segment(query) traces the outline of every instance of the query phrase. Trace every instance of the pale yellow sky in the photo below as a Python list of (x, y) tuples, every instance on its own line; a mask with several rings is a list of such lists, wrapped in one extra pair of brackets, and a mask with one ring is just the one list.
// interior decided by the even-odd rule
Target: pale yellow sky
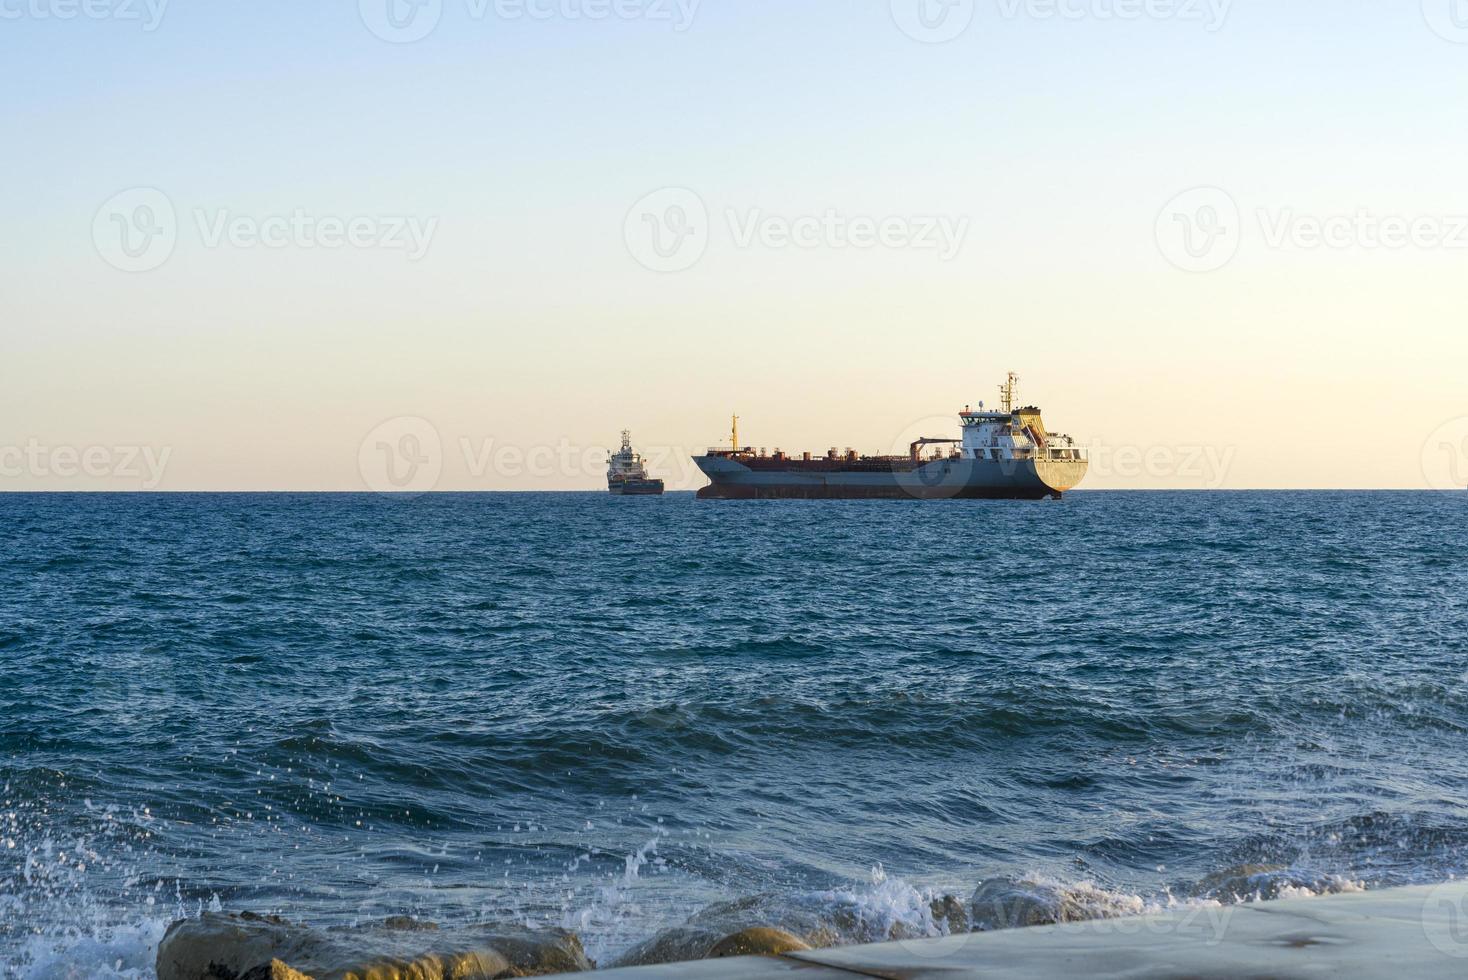
[[(908, 37), (890, 16), (785, 9), (711, 10), (676, 35), (643, 24), (511, 26), (525, 46), (485, 52), (452, 31), (400, 46), (314, 12), (311, 26), (340, 42), (337, 62), (304, 59), (281, 32), (236, 32), (206, 67), (194, 55), (227, 14), (180, 13), (146, 36), (110, 24), (19, 25), (9, 51), (35, 81), (33, 97), (0, 110), (33, 147), (0, 185), (11, 245), (0, 291), (0, 489), (367, 490), (383, 479), (364, 458), (407, 435), (429, 455), (437, 490), (588, 489), (603, 485), (602, 453), (626, 426), (672, 487), (702, 485), (686, 456), (726, 437), (730, 412), (740, 412), (744, 440), (771, 448), (894, 451), (915, 435), (951, 435), (961, 406), (992, 397), (1006, 370), (1020, 372), (1022, 396), (1094, 451), (1087, 488), (1420, 488), (1468, 483), (1465, 299), (1468, 197), (1452, 97), (1468, 79), (1468, 50), (1412, 12), (1347, 2), (1330, 18), (1285, 4), (1232, 9), (1222, 25), (978, 17), (941, 45)], [(93, 101), (88, 78), (126, 64), (137, 91)], [(1375, 244), (1394, 218), (1409, 230), (1393, 248)], [(227, 97), (237, 76), (253, 80), (258, 98)]]

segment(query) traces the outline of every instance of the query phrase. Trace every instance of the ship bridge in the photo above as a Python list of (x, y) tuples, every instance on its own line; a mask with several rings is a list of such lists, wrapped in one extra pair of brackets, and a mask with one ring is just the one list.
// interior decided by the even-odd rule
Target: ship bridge
[(977, 412), (967, 407), (960, 415), (963, 432), (961, 455), (968, 459), (1009, 460), (1021, 459), (1086, 460), (1086, 454), (1069, 436), (1048, 433), (1043, 423), (1040, 408), (1032, 406), (1015, 408), (1018, 375), (1010, 371), (1005, 383), (1000, 386), (1001, 410), (985, 410), (982, 402)]

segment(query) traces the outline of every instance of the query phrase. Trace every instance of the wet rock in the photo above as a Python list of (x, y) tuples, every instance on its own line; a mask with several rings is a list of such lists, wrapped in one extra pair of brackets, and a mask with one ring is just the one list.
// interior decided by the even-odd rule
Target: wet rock
[(1146, 911), (1139, 897), (1109, 892), (1089, 885), (1064, 887), (1032, 881), (998, 878), (984, 881), (976, 890), (970, 901), (972, 927), (975, 931), (1014, 928), (1135, 915)]
[(689, 961), (729, 955), (777, 955), (788, 951), (928, 936), (944, 930), (967, 932), (968, 914), (963, 902), (951, 895), (929, 901), (913, 892), (910, 904), (899, 910), (876, 904), (864, 904), (858, 896), (835, 892), (791, 896), (760, 894), (709, 906), (678, 926), (666, 929), (622, 954), (613, 966), (637, 966)]
[(697, 913), (682, 925), (665, 929), (622, 954), (613, 966), (636, 966), (700, 960), (718, 956), (757, 954), (776, 954), (794, 949), (806, 949), (834, 945), (841, 941), (840, 933), (819, 914), (803, 908), (795, 908), (777, 896), (753, 895), (733, 901), (715, 904)]
[(934, 923), (947, 930), (950, 935), (964, 933), (970, 931), (970, 911), (958, 897), (946, 894), (931, 901), (929, 906)]
[(730, 931), (725, 931), (693, 925), (684, 925), (663, 930), (625, 953), (616, 962), (615, 966), (634, 966), (691, 961), (739, 955), (776, 955), (794, 950), (812, 949), (812, 945), (793, 933), (772, 926), (758, 925)]
[(1250, 864), (1234, 867), (1208, 875), (1197, 884), (1193, 891), (1194, 897), (1215, 900), (1225, 904), (1306, 897), (1364, 890), (1360, 883), (1338, 876), (1317, 874), (1280, 865)]
[(777, 928), (760, 926), (749, 928), (725, 937), (714, 944), (707, 954), (709, 958), (754, 955), (777, 955), (792, 951), (812, 949), (810, 945), (792, 934)]
[(1017, 882), (1004, 879), (991, 879), (980, 884), (970, 902), (973, 927), (979, 930), (1017, 928), (1063, 921), (1062, 910), (1063, 899), (1058, 890), (1029, 882)]
[(710, 951), (725, 935), (710, 929), (687, 926), (678, 926), (662, 930), (623, 953), (612, 965), (617, 967), (640, 966), (697, 960), (705, 958)]
[(1241, 865), (1210, 874), (1201, 880), (1194, 890), (1196, 896), (1231, 901), (1239, 901), (1267, 890), (1275, 890), (1273, 882), (1279, 873), (1285, 870), (1284, 865)]
[(494, 980), (593, 969), (575, 935), (561, 930), (536, 931), (488, 926), (447, 929), (404, 917), (395, 917), (377, 925), (347, 929), (312, 929), (274, 916), (210, 914), (173, 923), (160, 944), (156, 965), (158, 980)]

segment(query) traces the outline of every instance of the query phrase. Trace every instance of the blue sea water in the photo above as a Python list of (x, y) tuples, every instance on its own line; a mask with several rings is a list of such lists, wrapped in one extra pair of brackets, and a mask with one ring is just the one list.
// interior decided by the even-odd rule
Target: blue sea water
[(1468, 502), (1455, 495), (1400, 493), (1080, 493), (1059, 502), (696, 502), (689, 494), (623, 500), (596, 494), (454, 495), (4, 495), (0, 510), (0, 964), (27, 976), (150, 976), (153, 947), (169, 919), (210, 907), (269, 912), (328, 926), (406, 912), (442, 922), (495, 921), (573, 927), (601, 961), (712, 903), (756, 894), (852, 906), (878, 935), (894, 921), (931, 930), (924, 901), (998, 876), (1050, 884), (1112, 909), (1143, 909), (1207, 895), (1210, 877), (1243, 865), (1276, 867), (1270, 886), (1287, 894), (1445, 880), (1468, 867)]

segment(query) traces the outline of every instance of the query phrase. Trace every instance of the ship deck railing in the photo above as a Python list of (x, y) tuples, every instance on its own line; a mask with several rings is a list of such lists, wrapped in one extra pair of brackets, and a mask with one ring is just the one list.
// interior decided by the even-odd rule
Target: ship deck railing
[(1088, 461), (1088, 455), (1086, 450), (1079, 448), (1069, 449), (1047, 449), (1038, 451), (1030, 449), (1014, 449), (1012, 459), (1027, 460), (1031, 459), (1053, 461)]

